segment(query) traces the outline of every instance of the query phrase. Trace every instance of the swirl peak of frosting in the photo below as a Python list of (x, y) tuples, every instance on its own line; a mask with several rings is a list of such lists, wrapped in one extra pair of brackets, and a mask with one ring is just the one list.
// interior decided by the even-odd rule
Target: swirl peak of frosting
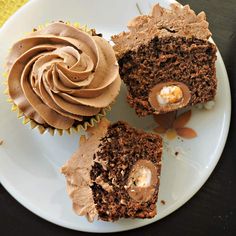
[(8, 82), (9, 94), (13, 101), (24, 114), (27, 117), (42, 125), (49, 126), (59, 129), (68, 129), (72, 127), (75, 122), (83, 122), (84, 119), (96, 115), (104, 108), (110, 105), (119, 93), (121, 83), (118, 64), (113, 49), (106, 40), (98, 36), (87, 33), (73, 26), (61, 22), (57, 22), (49, 25), (42, 29), (31, 33), (26, 37), (14, 44), (8, 57), (7, 64), (9, 71)]

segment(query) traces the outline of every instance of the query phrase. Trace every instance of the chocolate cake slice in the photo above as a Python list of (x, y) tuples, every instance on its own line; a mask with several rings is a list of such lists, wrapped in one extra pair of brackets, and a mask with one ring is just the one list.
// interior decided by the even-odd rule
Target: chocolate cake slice
[(106, 221), (114, 221), (120, 218), (152, 218), (157, 214), (156, 205), (158, 194), (160, 180), (159, 180), (161, 168), (162, 140), (160, 136), (135, 129), (126, 123), (121, 121), (111, 124), (107, 120), (103, 119), (97, 128), (90, 129), (89, 137), (82, 136), (80, 140), (80, 146), (78, 150), (66, 164), (62, 168), (62, 172), (65, 176), (67, 181), (67, 191), (72, 200), (75, 212), (79, 215), (85, 215), (90, 222), (97, 218)]
[(158, 4), (154, 6), (150, 15), (141, 15), (132, 20), (128, 25), (129, 32), (123, 32), (112, 37), (114, 44), (114, 48), (120, 67), (120, 74), (122, 79), (127, 86), (128, 90), (128, 102), (135, 110), (139, 116), (145, 116), (151, 114), (165, 113), (188, 106), (205, 103), (214, 99), (216, 92), (217, 85), (215, 64), (216, 58), (216, 46), (208, 40), (211, 34), (208, 28), (208, 24), (204, 11), (197, 15), (192, 11), (188, 5), (183, 7), (179, 4), (172, 4), (169, 9), (164, 9)]

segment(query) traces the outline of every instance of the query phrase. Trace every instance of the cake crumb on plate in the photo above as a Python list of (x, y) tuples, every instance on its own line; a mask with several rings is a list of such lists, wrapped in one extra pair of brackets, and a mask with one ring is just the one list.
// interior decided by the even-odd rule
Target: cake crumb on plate
[(164, 205), (167, 203), (163, 200), (161, 200), (161, 204)]

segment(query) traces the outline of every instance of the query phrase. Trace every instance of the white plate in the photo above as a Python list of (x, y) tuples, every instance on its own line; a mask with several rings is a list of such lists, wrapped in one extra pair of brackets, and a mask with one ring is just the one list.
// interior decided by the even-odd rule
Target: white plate
[[(128, 230), (149, 224), (162, 218), (174, 211), (191, 198), (205, 182), (213, 170), (221, 155), (227, 136), (230, 121), (231, 107), (230, 90), (226, 71), (221, 57), (218, 52), (217, 68), (218, 88), (215, 108), (210, 111), (194, 110), (192, 118), (189, 125), (197, 131), (198, 137), (192, 140), (182, 142), (178, 140), (169, 143), (172, 149), (178, 146), (183, 146), (185, 154), (176, 159), (165, 151), (164, 155), (159, 200), (166, 200), (166, 205), (158, 204), (158, 214), (154, 219), (146, 220), (121, 220), (115, 223), (97, 222), (90, 224), (82, 217), (75, 215), (72, 209), (70, 200), (65, 192), (65, 178), (60, 174), (59, 169), (77, 148), (78, 134), (60, 137), (51, 137), (48, 133), (42, 136), (36, 131), (31, 131), (28, 126), (23, 126), (14, 113), (10, 111), (10, 105), (6, 102), (6, 98), (3, 94), (4, 85), (1, 85), (0, 98), (0, 139), (4, 139), (4, 144), (0, 148), (0, 180), (2, 184), (17, 201), (39, 216), (58, 225), (77, 230), (95, 232), (111, 232)], [(24, 32), (28, 32), (37, 25), (54, 20), (61, 20), (82, 23), (97, 28), (98, 32), (102, 32), (106, 38), (125, 29), (126, 23), (133, 17), (139, 14), (136, 5), (137, 1), (143, 13), (149, 11), (152, 4), (158, 1), (126, 0), (66, 0), (33, 0), (27, 4), (12, 17), (8, 21), (0, 31), (0, 62), (2, 63), (12, 43), (21, 37)], [(117, 102), (109, 116), (113, 120), (124, 119), (138, 127), (146, 128), (151, 125), (152, 118), (139, 119), (135, 114), (133, 110), (129, 108), (125, 100), (125, 91), (124, 86)], [(171, 0), (158, 0), (164, 6), (168, 6)]]

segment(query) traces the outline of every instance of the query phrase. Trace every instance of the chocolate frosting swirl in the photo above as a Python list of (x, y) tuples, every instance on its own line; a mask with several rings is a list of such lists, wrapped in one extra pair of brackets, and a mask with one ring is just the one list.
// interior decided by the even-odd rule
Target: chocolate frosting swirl
[(76, 121), (83, 122), (84, 118), (93, 116), (99, 113), (101, 109), (106, 107), (113, 102), (119, 92), (121, 82), (119, 74), (119, 67), (113, 50), (107, 41), (100, 37), (91, 35), (75, 27), (59, 22), (50, 24), (43, 29), (36, 31), (14, 44), (9, 55), (7, 65), (9, 69), (8, 84), (10, 97), (13, 101), (24, 114), (26, 116), (40, 124), (53, 127), (59, 129), (69, 129)]

